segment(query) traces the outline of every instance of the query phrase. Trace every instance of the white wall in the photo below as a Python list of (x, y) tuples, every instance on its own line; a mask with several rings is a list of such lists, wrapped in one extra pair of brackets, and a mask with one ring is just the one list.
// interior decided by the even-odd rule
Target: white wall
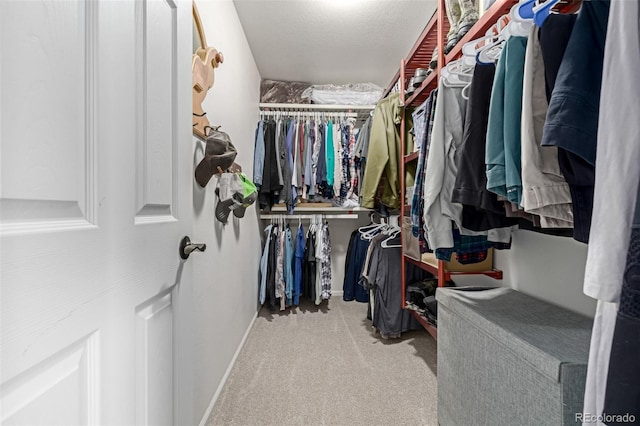
[[(228, 225), (222, 226), (215, 218), (214, 212), (216, 197), (214, 191), (217, 181), (215, 176), (203, 190), (194, 184), (193, 198), (195, 217), (192, 240), (207, 243), (207, 250), (204, 256), (191, 256), (194, 267), (194, 319), (196, 326), (194, 333), (195, 346), (194, 363), (194, 418), (199, 422), (204, 416), (239, 345), (257, 310), (257, 282), (261, 249), (259, 221), (254, 208), (248, 208), (245, 217), (239, 221), (232, 214)], [(222, 125), (221, 129), (229, 134), (238, 151), (236, 162), (240, 164), (247, 175), (252, 178), (255, 126), (259, 116), (258, 108), (260, 76), (232, 1), (222, 0), (196, 0), (208, 44), (224, 53), (224, 63), (216, 70), (214, 87), (210, 90), (203, 106), (212, 125)], [(195, 165), (202, 157), (203, 143), (194, 139)]]
[(512, 246), (511, 250), (495, 251), (494, 266), (504, 272), (503, 280), (499, 281), (484, 277), (469, 276), (453, 278), (458, 285), (467, 285), (508, 286), (533, 296), (576, 312), (593, 317), (595, 312), (595, 301), (583, 294), (582, 289), (587, 252), (587, 246), (570, 238), (558, 237), (540, 234), (529, 231), (516, 231), (513, 235)]

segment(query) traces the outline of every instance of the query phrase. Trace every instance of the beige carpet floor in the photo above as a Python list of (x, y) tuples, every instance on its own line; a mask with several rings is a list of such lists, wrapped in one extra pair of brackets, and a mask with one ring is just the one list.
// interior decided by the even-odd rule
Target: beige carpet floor
[(319, 307), (307, 303), (287, 314), (270, 314), (267, 308), (261, 310), (207, 423), (213, 425), (437, 425), (436, 343), (424, 330), (406, 332), (401, 339), (383, 340), (372, 332), (370, 321), (366, 319), (367, 304), (343, 301), (338, 296)]

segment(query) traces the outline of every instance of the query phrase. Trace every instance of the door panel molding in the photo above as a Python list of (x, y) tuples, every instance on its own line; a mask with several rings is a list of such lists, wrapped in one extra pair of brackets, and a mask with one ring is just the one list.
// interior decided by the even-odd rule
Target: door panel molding
[[(97, 69), (98, 43), (97, 30), (98, 14), (96, 2), (58, 2), (50, 4), (30, 3), (26, 6), (13, 1), (3, 5), (2, 37), (17, 41), (8, 45), (0, 52), (4, 64), (23, 64), (20, 68), (3, 64), (1, 73), (3, 95), (2, 112), (15, 119), (3, 121), (0, 136), (3, 141), (2, 172), (0, 199), (0, 235), (15, 235), (77, 229), (93, 229), (97, 223)], [(60, 19), (47, 19), (43, 16), (55, 15)], [(28, 66), (33, 61), (38, 62), (38, 67)], [(37, 25), (42, 19), (47, 25)]]
[[(85, 338), (69, 346), (14, 378), (2, 384), (1, 390), (2, 412), (2, 424), (44, 425), (49, 424), (81, 424), (96, 425), (100, 423), (100, 392), (99, 334), (98, 330)], [(60, 403), (61, 395), (66, 400), (66, 405)]]
[(144, 0), (136, 3), (136, 98), (137, 146), (136, 150), (137, 172), (135, 224), (167, 222), (176, 220), (176, 211), (178, 186), (176, 182), (178, 150), (174, 142), (177, 137), (177, 113), (176, 109), (177, 91), (177, 5), (169, 0)]
[(174, 313), (172, 292), (169, 288), (141, 305), (136, 309), (136, 423), (140, 425), (173, 425), (173, 392), (174, 388), (173, 379), (173, 344)]

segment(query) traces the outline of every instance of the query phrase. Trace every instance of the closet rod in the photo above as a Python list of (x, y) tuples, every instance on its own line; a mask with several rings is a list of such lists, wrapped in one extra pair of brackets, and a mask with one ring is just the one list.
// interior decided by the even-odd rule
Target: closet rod
[(301, 104), (279, 103), (260, 103), (259, 105), (260, 109), (288, 110), (303, 111), (328, 111), (371, 110), (375, 109), (376, 105), (337, 105), (315, 104)]
[(292, 111), (294, 110), (286, 111), (264, 110), (260, 113), (265, 116), (278, 115), (288, 115), (289, 113), (293, 116), (308, 117), (315, 117), (323, 114), (327, 116), (338, 116), (346, 118), (358, 118), (359, 114), (355, 112), (331, 111), (322, 112), (318, 111)]
[(305, 215), (293, 215), (271, 214), (261, 214), (259, 219), (274, 219), (297, 220), (312, 220), (317, 218), (324, 219), (358, 219), (359, 216), (356, 214), (327, 214)]

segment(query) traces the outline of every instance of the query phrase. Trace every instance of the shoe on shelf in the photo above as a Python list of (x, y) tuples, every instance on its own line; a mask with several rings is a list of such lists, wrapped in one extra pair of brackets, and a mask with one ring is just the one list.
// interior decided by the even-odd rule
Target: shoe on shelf
[(430, 69), (434, 69), (434, 71), (437, 67), (438, 59), (438, 47), (436, 46), (433, 51), (431, 61), (430, 59), (429, 67)]
[(458, 40), (462, 39), (466, 34), (473, 26), (477, 21), (476, 22), (475, 20), (467, 23), (461, 23), (457, 34)]
[(447, 40), (447, 43), (444, 50), (444, 53), (447, 54), (453, 49), (458, 42), (460, 38), (457, 34)]

